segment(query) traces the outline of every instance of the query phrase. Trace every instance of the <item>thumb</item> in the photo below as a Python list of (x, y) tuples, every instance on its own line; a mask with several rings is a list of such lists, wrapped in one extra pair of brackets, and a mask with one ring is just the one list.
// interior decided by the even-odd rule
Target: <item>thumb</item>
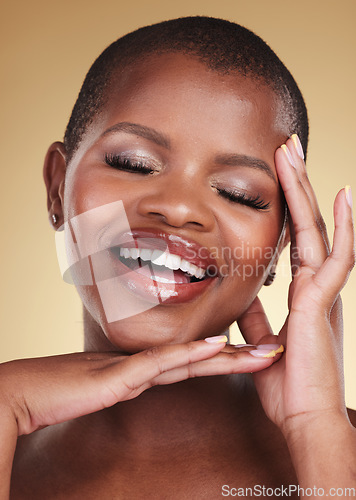
[(257, 345), (260, 343), (269, 343), (275, 339), (275, 337), (261, 302), (257, 296), (247, 310), (237, 319), (237, 323), (242, 334), (246, 342), (250, 344)]

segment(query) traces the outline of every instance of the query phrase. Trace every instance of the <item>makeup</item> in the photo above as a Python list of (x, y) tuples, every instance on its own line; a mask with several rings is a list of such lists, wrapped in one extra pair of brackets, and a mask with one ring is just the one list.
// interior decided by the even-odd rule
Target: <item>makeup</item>
[(120, 279), (120, 283), (136, 295), (148, 301), (170, 304), (185, 302), (193, 300), (211, 286), (217, 279), (217, 263), (210, 255), (208, 249), (190, 240), (184, 239), (176, 235), (152, 229), (142, 229), (138, 228), (120, 236), (110, 245), (111, 263)]

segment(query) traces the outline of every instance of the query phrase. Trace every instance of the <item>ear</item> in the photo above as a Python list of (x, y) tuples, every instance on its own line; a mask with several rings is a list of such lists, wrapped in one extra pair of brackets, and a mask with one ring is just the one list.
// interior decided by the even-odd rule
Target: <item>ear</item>
[[(59, 142), (54, 142), (49, 148), (45, 158), (43, 173), (44, 180), (47, 191), (47, 206), (49, 219), (52, 226), (56, 229), (64, 223), (63, 208), (64, 191), (66, 167), (66, 151), (63, 143)], [(55, 216), (56, 221), (53, 220), (53, 216)]]

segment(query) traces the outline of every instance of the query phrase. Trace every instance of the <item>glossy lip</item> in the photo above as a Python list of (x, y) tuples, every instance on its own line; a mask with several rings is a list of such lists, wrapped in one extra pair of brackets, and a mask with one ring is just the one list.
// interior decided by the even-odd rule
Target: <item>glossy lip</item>
[(210, 254), (209, 250), (205, 247), (203, 247), (193, 240), (188, 240), (180, 236), (157, 230), (142, 229), (138, 228), (121, 234), (110, 242), (110, 247), (118, 246), (128, 248), (135, 248), (158, 249), (163, 251), (167, 250), (171, 253), (179, 256), (191, 263), (206, 270), (211, 266), (217, 271), (218, 269), (217, 262)]
[[(208, 277), (199, 282), (182, 284), (184, 283), (164, 283), (158, 282), (132, 270), (124, 264), (111, 252), (110, 253), (112, 264), (116, 270), (118, 276), (120, 276), (120, 282), (134, 294), (149, 302), (164, 304), (175, 304), (192, 301), (219, 280), (219, 275)], [(216, 260), (212, 258), (207, 248), (203, 247), (193, 240), (188, 240), (180, 236), (153, 229), (144, 229), (138, 228), (116, 236), (110, 244), (110, 248), (119, 246), (127, 248), (139, 248), (158, 249), (163, 251), (167, 250), (171, 253), (179, 256), (191, 263), (206, 270), (211, 266), (216, 273), (218, 268)]]

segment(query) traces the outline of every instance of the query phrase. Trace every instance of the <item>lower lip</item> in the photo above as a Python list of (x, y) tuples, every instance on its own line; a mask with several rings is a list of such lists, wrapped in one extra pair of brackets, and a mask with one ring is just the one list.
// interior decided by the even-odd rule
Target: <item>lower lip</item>
[(217, 277), (206, 278), (202, 281), (191, 283), (162, 283), (149, 278), (129, 268), (124, 264), (116, 256), (109, 252), (114, 267), (121, 283), (134, 294), (148, 302), (164, 304), (168, 305), (173, 304), (177, 304), (192, 301), (202, 294), (217, 281)]

